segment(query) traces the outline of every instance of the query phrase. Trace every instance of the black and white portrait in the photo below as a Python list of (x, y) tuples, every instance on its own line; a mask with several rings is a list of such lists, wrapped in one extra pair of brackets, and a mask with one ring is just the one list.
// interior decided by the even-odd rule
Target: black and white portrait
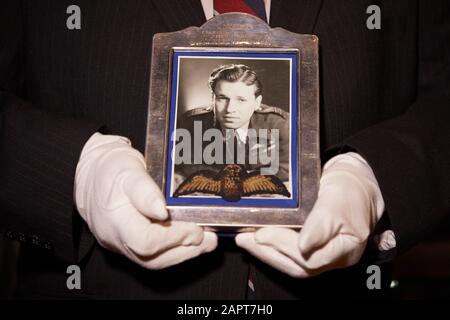
[(177, 198), (217, 197), (229, 202), (238, 202), (246, 198), (255, 199), (292, 199), (292, 110), (292, 60), (281, 57), (253, 57), (182, 56), (178, 58), (176, 80), (172, 82), (176, 87), (175, 101), (171, 101), (173, 106), (172, 158), (170, 192), (170, 196)]

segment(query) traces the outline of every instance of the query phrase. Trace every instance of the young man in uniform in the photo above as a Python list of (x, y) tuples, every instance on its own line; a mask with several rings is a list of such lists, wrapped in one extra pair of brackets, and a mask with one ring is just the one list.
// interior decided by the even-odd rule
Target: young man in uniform
[[(250, 170), (266, 167), (267, 171), (276, 176), (283, 181), (289, 180), (289, 146), (290, 142), (289, 131), (290, 124), (289, 113), (281, 108), (262, 104), (263, 96), (263, 85), (253, 70), (244, 64), (229, 64), (220, 66), (213, 70), (209, 79), (209, 86), (212, 92), (213, 101), (211, 105), (192, 109), (183, 114), (178, 127), (187, 129), (191, 136), (192, 145), (190, 149), (193, 153), (195, 143), (202, 143), (202, 152), (211, 142), (207, 139), (201, 139), (195, 135), (195, 126), (199, 128), (203, 136), (206, 131), (213, 131), (222, 137), (223, 144), (218, 146), (222, 152), (222, 157), (216, 157), (216, 162), (212, 163), (207, 159), (203, 159), (202, 164), (192, 164), (194, 156), (192, 153), (190, 164), (181, 164), (176, 171), (183, 172), (184, 176), (202, 169), (219, 170), (224, 164), (237, 163), (244, 165), (245, 169)], [(208, 157), (208, 153), (203, 153), (203, 158)]]

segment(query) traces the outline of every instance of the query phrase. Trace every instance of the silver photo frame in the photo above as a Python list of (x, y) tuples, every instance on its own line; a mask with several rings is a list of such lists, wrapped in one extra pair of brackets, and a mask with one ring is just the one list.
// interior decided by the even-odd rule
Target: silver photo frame
[[(296, 34), (280, 28), (272, 28), (257, 17), (239, 13), (218, 15), (200, 27), (191, 27), (177, 32), (155, 34), (153, 41), (146, 149), (145, 155), (148, 171), (166, 196), (167, 206), (172, 220), (190, 221), (214, 230), (225, 230), (242, 231), (264, 226), (281, 226), (293, 228), (300, 228), (316, 200), (320, 174), (319, 131), (319, 95), (318, 38), (313, 35)], [(206, 127), (221, 121), (218, 111), (218, 92), (214, 92), (215, 104), (208, 105), (208, 89), (207, 84), (215, 70), (228, 67), (243, 66), (253, 71), (262, 81), (263, 93), (256, 110), (247, 116), (258, 125), (248, 126), (247, 143), (252, 129), (273, 123), (290, 134), (273, 135), (287, 146), (276, 163), (282, 168), (269, 178), (280, 187), (270, 194), (241, 193), (251, 181), (261, 180), (260, 169), (253, 171), (247, 167), (224, 164), (213, 172), (201, 161), (199, 166), (180, 166), (175, 159), (181, 141), (180, 136), (189, 120), (202, 120)], [(179, 193), (180, 187), (197, 179), (200, 174), (202, 181), (213, 181), (215, 193)], [(227, 189), (230, 174), (236, 175), (240, 192)], [(266, 136), (262, 135), (256, 141), (264, 141)], [(188, 173), (191, 168), (203, 168)], [(195, 154), (206, 155), (204, 150)], [(269, 128), (268, 133), (279, 130)]]

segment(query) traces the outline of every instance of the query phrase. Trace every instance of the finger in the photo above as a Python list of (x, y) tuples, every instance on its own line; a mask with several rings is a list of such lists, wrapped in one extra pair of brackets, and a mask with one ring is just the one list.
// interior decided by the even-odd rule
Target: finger
[(144, 171), (130, 173), (124, 184), (124, 192), (134, 207), (140, 212), (151, 219), (162, 220), (167, 219), (168, 215), (165, 205), (164, 197), (159, 188), (150, 176)]
[(304, 278), (310, 275), (302, 268), (291, 259), (285, 255), (269, 246), (259, 244), (255, 241), (254, 237), (254, 233), (241, 233), (236, 236), (235, 240), (237, 245), (242, 248), (246, 250), (251, 254), (265, 263), (282, 272), (287, 274), (292, 277), (299, 278)]
[(202, 242), (198, 245), (178, 246), (151, 257), (147, 257), (146, 259), (140, 260), (139, 264), (144, 267), (153, 270), (157, 270), (165, 268), (181, 263), (185, 261), (196, 257), (204, 253), (211, 252), (217, 247), (218, 239), (216, 234), (212, 232), (205, 232)]
[(255, 232), (255, 240), (258, 244), (263, 245), (269, 246), (274, 249), (282, 253), (287, 256), (293, 260), (298, 264), (301, 264), (303, 261), (298, 245), (298, 241), (299, 233), (295, 230), (284, 228), (280, 228), (269, 227), (265, 228), (262, 228)]
[(339, 234), (328, 242), (326, 245), (319, 249), (310, 253), (309, 257), (302, 262), (302, 266), (311, 273), (315, 274), (334, 269), (348, 267), (358, 262), (364, 252), (365, 244), (366, 243), (358, 241), (356, 237), (344, 234)]
[(152, 223), (144, 216), (130, 206), (130, 211), (127, 213), (131, 215), (127, 223), (120, 229), (122, 244), (136, 255), (145, 257), (154, 255), (158, 253), (180, 245), (198, 245), (202, 242), (204, 233), (202, 228), (193, 223), (181, 222), (174, 221), (165, 223)]
[(305, 259), (298, 246), (298, 233), (292, 229), (278, 228), (262, 228), (255, 233), (255, 239), (258, 244), (266, 245), (282, 253), (290, 258), (312, 275), (336, 268), (345, 267), (356, 263), (360, 257), (359, 243), (354, 241), (357, 239), (348, 235), (339, 235), (328, 242), (325, 246), (310, 254), (309, 259)]
[(338, 234), (342, 224), (337, 220), (338, 218), (333, 216), (333, 208), (330, 204), (335, 203), (323, 193), (322, 191), (313, 208), (309, 214), (300, 232), (298, 240), (298, 244), (303, 256), (308, 257), (310, 253), (324, 246), (333, 238)]

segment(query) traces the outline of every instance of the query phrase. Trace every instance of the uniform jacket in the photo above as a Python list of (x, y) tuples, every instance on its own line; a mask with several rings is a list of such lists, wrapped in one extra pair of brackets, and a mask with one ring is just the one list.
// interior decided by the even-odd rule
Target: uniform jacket
[[(246, 143), (242, 145), (245, 150), (245, 161), (244, 165), (247, 170), (254, 170), (266, 165), (260, 162), (259, 154), (270, 155), (270, 150), (274, 150), (275, 144), (277, 144), (278, 156), (279, 159), (278, 170), (275, 175), (283, 181), (289, 180), (289, 149), (290, 137), (289, 124), (290, 120), (289, 113), (280, 108), (266, 105), (261, 105), (254, 113), (250, 119), (248, 129), (254, 129), (258, 135), (259, 129), (266, 129), (266, 135), (259, 136), (257, 141), (251, 141), (247, 135)], [(200, 122), (202, 125), (202, 133), (211, 128), (216, 128), (222, 132), (220, 125), (214, 118), (213, 106), (207, 106), (190, 110), (184, 113), (181, 119), (179, 127), (187, 129), (193, 136), (194, 130), (194, 122)], [(218, 171), (222, 164), (226, 163), (226, 144), (224, 141), (223, 152), (224, 158), (221, 163), (217, 165), (196, 164), (180, 165), (180, 171), (185, 172), (185, 175), (203, 169), (212, 169)], [(271, 130), (277, 130), (278, 134), (278, 141), (272, 141)], [(255, 157), (256, 163), (250, 163), (250, 152), (255, 152), (251, 155)], [(205, 141), (202, 146), (205, 147), (212, 142)], [(233, 149), (234, 154), (238, 154), (237, 147), (235, 152)], [(195, 137), (190, 140), (193, 144)], [(239, 143), (236, 138), (235, 146)], [(191, 151), (194, 150), (191, 146)]]
[[(379, 183), (387, 207), (383, 221), (395, 231), (397, 249), (374, 256), (377, 260), (369, 260), (349, 269), (334, 271), (309, 280), (294, 280), (260, 263), (235, 247), (232, 241), (221, 240), (218, 250), (167, 270), (157, 271), (144, 270), (126, 259), (103, 249), (98, 245), (75, 209), (73, 198), (74, 173), (83, 144), (96, 131), (127, 136), (137, 149), (144, 152), (152, 39), (154, 33), (175, 31), (191, 26), (201, 26), (206, 20), (199, 0), (148, 0), (121, 1), (99, 0), (45, 0), (33, 1), (7, 0), (2, 2), (0, 17), (0, 227), (8, 237), (22, 242), (19, 278), (19, 294), (43, 297), (73, 297), (165, 299), (170, 298), (246, 298), (248, 271), (254, 272), (253, 278), (257, 297), (265, 298), (326, 296), (338, 292), (340, 297), (359, 288), (361, 292), (367, 292), (365, 263), (387, 260), (406, 250), (432, 232), (435, 226), (443, 223), (449, 214), (450, 138), (449, 132), (450, 58), (450, 3), (446, 0), (426, 1), (416, 0), (376, 1), (381, 9), (381, 29), (368, 29), (366, 10), (374, 1), (362, 0), (273, 0), (271, 6), (270, 25), (295, 32), (316, 34), (320, 40), (320, 108), (322, 161), (335, 153), (353, 150), (361, 154), (371, 166)], [(78, 264), (82, 271), (82, 290), (66, 290), (66, 271), (69, 264)], [(77, 4), (81, 10), (81, 30), (66, 28), (67, 6)]]

